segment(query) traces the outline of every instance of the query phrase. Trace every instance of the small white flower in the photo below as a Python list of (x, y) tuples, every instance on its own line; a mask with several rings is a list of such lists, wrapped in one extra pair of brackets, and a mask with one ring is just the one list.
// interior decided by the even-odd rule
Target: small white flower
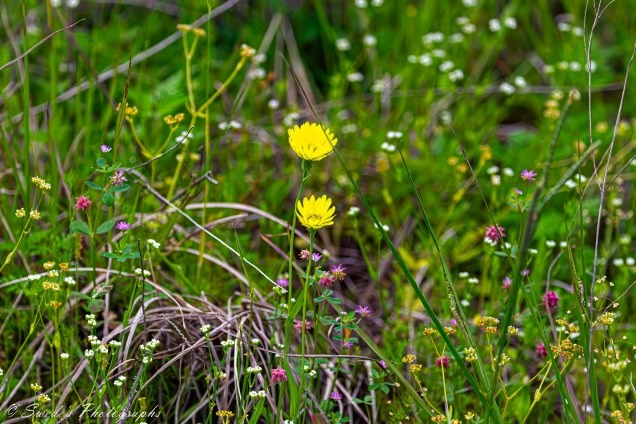
[(182, 131), (182, 133), (178, 136), (175, 139), (177, 143), (185, 143), (193, 138), (193, 136), (191, 132), (186, 131)]
[(476, 27), (474, 24), (470, 23), (467, 23), (462, 26), (462, 31), (466, 34), (471, 34), (475, 32), (476, 31)]
[(283, 123), (286, 127), (290, 127), (293, 126), (300, 117), (299, 113), (295, 112), (291, 112), (283, 118)]
[(62, 4), (62, 0), (52, 0), (50, 1), (51, 7), (56, 8), (60, 7)]
[(621, 206), (623, 203), (623, 199), (619, 197), (615, 197), (617, 198), (612, 199), (611, 203), (615, 206)]
[(88, 359), (90, 359), (94, 357), (94, 351), (91, 349), (87, 349), (86, 351), (85, 349), (84, 356)]
[(113, 384), (118, 387), (121, 387), (123, 384), (124, 383), (118, 380), (115, 380)]
[(621, 258), (614, 258), (612, 262), (614, 266), (618, 267), (622, 267), (624, 264), (625, 263), (623, 259)]
[(577, 26), (572, 28), (572, 34), (575, 34), (573, 35), (581, 37), (584, 35), (584, 31), (583, 28)]
[(250, 69), (247, 75), (249, 79), (254, 80), (261, 80), (265, 78), (267, 74), (265, 70), (266, 69), (264, 69), (260, 67), (258, 67)]
[(547, 75), (554, 73), (554, 66), (549, 64), (545, 64), (543, 68), (544, 73), (549, 74)]
[(507, 28), (512, 29), (516, 29), (517, 27), (517, 22), (515, 18), (511, 17), (508, 17), (504, 19), (504, 24)]
[(161, 245), (160, 244), (160, 243), (153, 239), (148, 239), (147, 244), (151, 247), (155, 249), (159, 249)]
[(80, 2), (79, 0), (66, 0), (66, 7), (71, 8), (71, 9), (74, 8), (78, 7)]
[(348, 81), (353, 83), (358, 82), (360, 82), (364, 80), (364, 77), (362, 73), (358, 72), (354, 72), (347, 75), (347, 79)]
[(578, 174), (574, 176), (575, 181), (580, 182), (581, 184), (586, 182), (588, 178), (581, 174)]
[(469, 273), (467, 272), (459, 272), (458, 276), (460, 277), (458, 278), (467, 278), (469, 277)]
[(491, 178), (491, 183), (495, 186), (500, 186), (501, 184), (501, 176), (499, 175), (492, 175)]
[(109, 346), (114, 347), (119, 347), (121, 346), (121, 342), (120, 342), (116, 340), (112, 340), (109, 342)]
[(545, 243), (548, 248), (554, 248), (556, 246), (556, 242), (553, 240), (546, 240), (546, 242)]
[(422, 54), (424, 55), (420, 55), (417, 59), (419, 63), (420, 64), (424, 66), (430, 66), (432, 63), (432, 59), (430, 55), (428, 54)]
[(527, 83), (524, 77), (520, 76), (516, 76), (518, 77), (515, 77), (514, 82), (515, 85), (520, 88), (525, 88), (527, 85)]
[(42, 275), (38, 274), (32, 274), (27, 277), (29, 281), (36, 281), (42, 278)]
[(351, 123), (351, 124), (344, 125), (341, 129), (342, 133), (346, 134), (350, 134), (355, 132), (357, 131), (357, 127), (356, 124)]
[(206, 324), (200, 327), (201, 334), (202, 333), (206, 335), (211, 331), (211, 326), (208, 324)]
[(256, 398), (258, 397), (258, 393), (255, 391), (250, 391), (249, 394), (250, 398)]
[(317, 376), (317, 372), (316, 371), (312, 369), (308, 374), (310, 378), (315, 378)]
[(625, 264), (629, 266), (634, 266), (636, 264), (636, 260), (632, 257), (627, 257), (625, 260)]
[(490, 19), (489, 22), (489, 28), (491, 32), (499, 32), (501, 29), (501, 25), (499, 20), (497, 19)]
[(396, 146), (393, 144), (387, 142), (383, 142), (381, 145), (381, 149), (387, 152), (393, 152), (396, 150)]
[(438, 43), (443, 41), (444, 39), (444, 34), (440, 32), (434, 32), (426, 34), (422, 37), (422, 43), (426, 45), (430, 45), (434, 43)]
[(388, 131), (386, 135), (389, 140), (395, 139), (399, 139), (403, 137), (403, 132), (399, 131)]
[(453, 82), (457, 81), (462, 80), (464, 79), (464, 75), (463, 71), (459, 69), (455, 69), (448, 74), (449, 80)]
[(418, 59), (417, 56), (411, 54), (407, 56), (407, 62), (413, 64), (415, 64), (416, 63)]
[(596, 71), (597, 67), (597, 65), (595, 61), (590, 61), (590, 64), (589, 69), (592, 73)]
[(279, 108), (280, 104), (280, 102), (276, 99), (270, 99), (268, 102), (268, 108), (271, 110), (276, 110)]
[(368, 4), (366, 0), (355, 0), (355, 6), (362, 9), (363, 8), (367, 8), (368, 6)]
[(379, 7), (383, 5), (384, 1), (385, 0), (371, 0), (371, 5), (374, 7)]
[(567, 32), (571, 30), (571, 24), (570, 24), (567, 22), (559, 22), (557, 25), (557, 29), (562, 32)]
[(563, 249), (566, 249), (567, 247), (567, 243), (566, 241), (562, 241), (559, 243), (559, 247)]
[(470, 22), (468, 17), (462, 16), (455, 18), (456, 25), (462, 26)]
[(98, 349), (101, 354), (107, 354), (108, 352), (108, 347), (104, 345), (100, 345)]
[(335, 41), (336, 48), (340, 51), (347, 51), (351, 49), (351, 45), (349, 41), (345, 38), (340, 38)]
[(55, 278), (59, 276), (59, 272), (56, 270), (50, 270), (49, 272), (48, 270), (47, 276), (50, 278)]
[[(382, 229), (386, 232), (389, 232), (390, 228), (388, 225), (382, 224), (381, 225)], [(374, 223), (374, 226), (378, 229), (379, 229), (378, 225)]]
[(355, 206), (351, 206), (347, 212), (347, 215), (350, 216), (355, 216), (359, 214), (360, 210), (360, 208)]
[(60, 353), (60, 357), (62, 361), (65, 361), (69, 359), (69, 354), (67, 353)]
[(380, 93), (384, 92), (387, 88), (386, 82), (383, 80), (376, 80), (372, 86), (371, 91), (375, 93)]
[(460, 302), (461, 303), (463, 307), (467, 307), (470, 306), (470, 301), (466, 299), (462, 299)]
[(570, 71), (579, 72), (582, 68), (581, 64), (575, 61), (571, 61), (569, 64)]
[(504, 82), (499, 85), (499, 91), (505, 94), (510, 95), (514, 93), (515, 91), (516, 90), (514, 86), (506, 82)]
[(533, 248), (529, 248), (531, 249), (528, 249), (528, 252), (532, 255), (536, 255), (538, 252), (538, 250)]
[(487, 167), (486, 173), (490, 175), (498, 173), (500, 169), (498, 166), (493, 165), (488, 168)]
[(577, 185), (573, 180), (569, 179), (563, 184), (568, 188), (570, 189), (574, 189)]
[(74, 286), (76, 283), (76, 282), (73, 277), (69, 276), (70, 277), (65, 277), (63, 281), (70, 286)]
[(367, 47), (372, 47), (376, 45), (377, 44), (377, 40), (376, 37), (370, 34), (366, 34), (363, 38), (363, 45)]
[(475, 277), (472, 277), (467, 280), (469, 282), (467, 283), (473, 284), (477, 284), (479, 283), (479, 279)]
[(440, 63), (439, 70), (442, 72), (447, 72), (453, 69), (454, 67), (454, 63), (451, 61), (444, 61), (441, 65)]
[(569, 63), (566, 61), (558, 61), (556, 65), (557, 69), (562, 70), (567, 70), (569, 67)]
[(477, 0), (462, 0), (463, 5), (468, 8), (476, 7), (477, 5)]
[(450, 111), (446, 110), (440, 112), (440, 120), (444, 125), (448, 125), (451, 123), (452, 119), (452, 115)]
[(264, 53), (257, 53), (252, 59), (253, 63), (259, 64), (265, 62), (267, 57), (266, 56)]
[(449, 41), (454, 44), (456, 44), (460, 43), (464, 41), (464, 35), (461, 33), (454, 33), (449, 36)]

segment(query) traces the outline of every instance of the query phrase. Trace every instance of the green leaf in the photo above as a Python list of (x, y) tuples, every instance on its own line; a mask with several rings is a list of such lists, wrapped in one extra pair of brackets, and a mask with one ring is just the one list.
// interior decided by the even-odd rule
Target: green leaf
[(85, 181), (85, 185), (86, 185), (91, 188), (100, 191), (104, 191), (104, 188), (100, 185), (91, 181)]
[(105, 301), (102, 299), (92, 299), (88, 304), (88, 308), (90, 312), (97, 313), (103, 311), (105, 308)]
[(104, 158), (99, 158), (96, 160), (96, 164), (101, 168), (104, 168), (106, 164), (106, 162)]
[(102, 200), (103, 204), (109, 207), (113, 205), (115, 200), (115, 199), (114, 195), (110, 192), (107, 191), (103, 193)]
[(91, 236), (90, 235), (90, 229), (86, 223), (80, 220), (76, 220), (72, 222), (71, 222), (69, 227), (71, 232), (76, 233), (80, 233)]
[(113, 192), (123, 192), (127, 191), (132, 187), (128, 184), (123, 184), (120, 186), (113, 186), (108, 189), (108, 191)]
[(91, 297), (83, 293), (75, 291), (71, 291), (70, 296), (72, 298), (74, 298), (86, 300), (91, 300)]
[(101, 234), (105, 233), (109, 231), (113, 228), (115, 224), (115, 220), (114, 219), (103, 222), (101, 225), (100, 224), (96, 230), (96, 234)]

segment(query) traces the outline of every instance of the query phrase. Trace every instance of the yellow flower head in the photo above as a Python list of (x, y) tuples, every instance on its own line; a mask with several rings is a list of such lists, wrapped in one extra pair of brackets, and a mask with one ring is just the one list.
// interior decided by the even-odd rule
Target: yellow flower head
[(301, 204), (300, 200), (297, 205), (297, 215), (302, 225), (309, 229), (318, 229), (329, 225), (333, 225), (333, 220), (335, 211), (335, 207), (332, 204), (332, 200), (325, 195), (317, 199), (313, 195), (309, 198), (304, 198)]
[(288, 130), (289, 142), (293, 150), (301, 159), (313, 161), (318, 161), (329, 155), (338, 141), (330, 130), (322, 127), (316, 123), (306, 122), (299, 127), (297, 125)]

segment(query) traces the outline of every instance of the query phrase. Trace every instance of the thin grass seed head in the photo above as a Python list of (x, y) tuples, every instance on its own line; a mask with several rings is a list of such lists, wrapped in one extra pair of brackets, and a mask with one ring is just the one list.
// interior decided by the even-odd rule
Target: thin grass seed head
[(289, 140), (290, 145), (296, 154), (302, 159), (312, 161), (317, 161), (321, 160), (333, 152), (333, 147), (337, 144), (338, 139), (334, 138), (334, 134), (326, 127), (322, 127), (316, 123), (306, 122), (300, 126), (296, 125), (292, 128), (288, 130)]

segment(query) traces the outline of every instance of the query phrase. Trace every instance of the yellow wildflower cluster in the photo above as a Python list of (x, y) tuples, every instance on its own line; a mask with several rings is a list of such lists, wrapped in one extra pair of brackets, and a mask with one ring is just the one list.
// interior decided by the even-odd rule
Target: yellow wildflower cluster
[(60, 290), (60, 287), (58, 283), (46, 281), (44, 283), (43, 281), (42, 288), (46, 291), (51, 290), (56, 292)]
[(468, 347), (470, 348), (465, 348), (464, 351), (466, 361), (470, 362), (474, 362), (477, 361), (478, 357), (477, 358), (476, 350), (472, 347)]
[(416, 358), (415, 355), (411, 354), (408, 354), (402, 358), (402, 362), (405, 363), (411, 364), (415, 362)]
[(509, 326), (507, 331), (509, 335), (517, 335), (519, 333), (519, 329), (513, 326)]
[(47, 191), (51, 189), (51, 185), (41, 178), (36, 176), (31, 178), (32, 183), (42, 190)]
[(20, 208), (15, 211), (15, 216), (20, 219), (25, 217), (26, 215), (25, 209), (24, 208)]
[(426, 336), (430, 336), (436, 333), (437, 331), (436, 329), (432, 328), (425, 328), (423, 332), (424, 335)]
[(178, 124), (182, 122), (184, 118), (184, 114), (182, 113), (178, 113), (173, 116), (172, 115), (168, 115), (164, 117), (164, 121), (167, 125), (172, 126), (178, 125)]
[(550, 345), (553, 354), (561, 356), (565, 358), (570, 359), (577, 355), (582, 351), (582, 347), (576, 344), (572, 343), (572, 341), (568, 339), (561, 340), (560, 346), (556, 346)]
[(456, 334), (456, 329), (453, 327), (448, 326), (443, 328), (446, 334), (452, 335)]
[(251, 58), (255, 56), (256, 54), (256, 50), (248, 45), (242, 43), (240, 51), (240, 56), (246, 58)]
[(206, 31), (201, 28), (197, 28), (190, 26), (192, 25), (184, 24), (178, 24), (177, 26), (177, 30), (178, 30), (185, 33), (186, 32), (192, 32), (195, 36), (202, 37), (206, 35)]
[(608, 326), (612, 324), (613, 323), (615, 314), (612, 312), (605, 312), (598, 318), (598, 322), (600, 322), (600, 323)]
[(416, 372), (420, 372), (422, 369), (422, 365), (420, 364), (411, 364), (409, 368), (411, 372), (416, 373)]
[(220, 410), (216, 412), (216, 415), (221, 418), (222, 422), (225, 424), (229, 423), (231, 418), (234, 417), (234, 413), (228, 410)]
[(561, 319), (557, 319), (555, 322), (559, 325), (565, 327), (566, 329), (565, 333), (567, 334), (572, 333), (578, 333), (579, 331), (579, 327), (574, 324), (568, 322), (568, 321)]
[[(130, 118), (137, 115), (138, 111), (137, 107), (133, 106), (129, 106), (127, 102), (124, 114), (126, 118)], [(118, 103), (116, 110), (119, 112), (121, 108), (121, 103)]]

